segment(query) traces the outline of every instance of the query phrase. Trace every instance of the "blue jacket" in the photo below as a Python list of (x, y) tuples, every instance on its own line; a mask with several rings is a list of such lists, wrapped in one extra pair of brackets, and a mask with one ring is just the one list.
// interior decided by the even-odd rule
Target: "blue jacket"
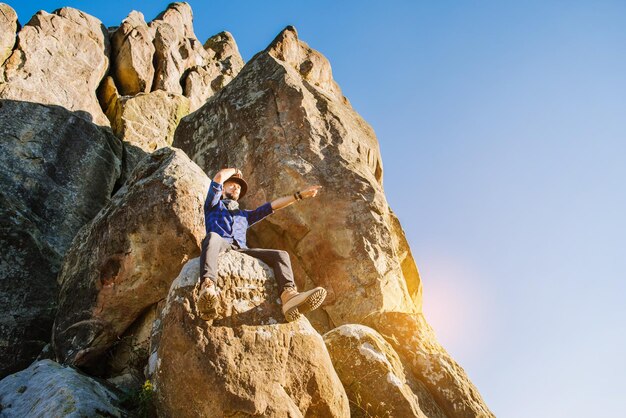
[(211, 181), (204, 208), (206, 231), (207, 236), (211, 232), (215, 232), (230, 242), (236, 241), (240, 248), (248, 248), (246, 244), (246, 236), (247, 228), (258, 222), (274, 212), (269, 201), (254, 210), (244, 210), (240, 209), (233, 211), (229, 211), (221, 200), (223, 185), (213, 181)]

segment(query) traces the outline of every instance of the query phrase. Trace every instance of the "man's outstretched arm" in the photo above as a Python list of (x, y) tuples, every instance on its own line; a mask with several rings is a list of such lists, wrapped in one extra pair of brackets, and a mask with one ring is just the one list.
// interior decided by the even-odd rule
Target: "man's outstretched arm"
[(311, 186), (299, 192), (297, 192), (292, 195), (279, 198), (271, 202), (266, 203), (252, 211), (247, 211), (249, 226), (251, 226), (271, 214), (276, 210), (281, 209), (297, 201), (297, 200), (309, 198), (316, 196), (322, 186), (316, 185), (318, 186)]
[(319, 192), (322, 186), (318, 185), (313, 185), (315, 186), (310, 186), (303, 190), (295, 193), (293, 195), (285, 196), (278, 198), (271, 202), (271, 206), (273, 210), (278, 210), (290, 205), (297, 201), (297, 200), (311, 198), (316, 196)]

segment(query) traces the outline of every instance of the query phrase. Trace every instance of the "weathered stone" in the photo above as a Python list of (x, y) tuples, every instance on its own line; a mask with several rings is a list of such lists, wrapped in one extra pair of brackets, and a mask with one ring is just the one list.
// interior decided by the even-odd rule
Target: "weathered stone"
[(366, 323), (376, 329), (392, 344), (394, 349), (402, 358), (406, 367), (425, 385), (437, 403), (447, 416), (458, 418), (494, 417), (477, 390), (464, 371), (450, 356), (438, 342), (431, 327), (427, 324), (422, 314), (410, 314), (399, 312), (385, 312), (374, 314), (367, 318)]
[(62, 8), (50, 14), (44, 11), (37, 12), (19, 32), (17, 47), (5, 63), (3, 82), (0, 82), (0, 98), (11, 99), (48, 104), (58, 105), (77, 112), (82, 117), (99, 125), (109, 126), (109, 122), (103, 113), (96, 98), (96, 90), (108, 68), (109, 43), (106, 29), (99, 20), (78, 10), (70, 8)]
[(227, 32), (223, 32), (207, 40), (204, 46), (197, 40), (193, 32), (191, 8), (185, 3), (172, 3), (167, 10), (149, 24), (150, 29), (154, 34), (154, 44), (156, 48), (155, 60), (155, 75), (152, 89), (184, 94), (191, 99), (191, 110), (195, 110), (217, 91), (223, 87), (234, 78), (244, 65), (233, 37)]
[(19, 26), (16, 12), (8, 5), (4, 3), (0, 3), (0, 67), (11, 54), (16, 41), (16, 36)]
[(50, 246), (62, 256), (80, 227), (92, 219), (109, 200), (120, 171), (122, 152), (121, 142), (107, 129), (102, 129), (82, 119), (72, 112), (57, 106), (48, 106), (12, 100), (0, 100), (0, 179), (4, 191), (14, 199), (21, 201), (40, 220), (37, 224)]
[(43, 360), (33, 364), (27, 369), (7, 377), (0, 381), (0, 401), (2, 417), (10, 418), (81, 417), (125, 417), (129, 414), (122, 408), (119, 395), (101, 383), (67, 366), (63, 366), (49, 360)]
[(135, 96), (118, 96), (111, 78), (107, 77), (99, 92), (101, 102), (115, 134), (127, 144), (131, 144), (149, 153), (172, 144), (176, 127), (181, 119), (190, 112), (190, 100), (180, 94), (170, 93), (160, 90), (149, 93), (141, 93)]
[(227, 84), (236, 76), (243, 67), (244, 63), (240, 55), (234, 39), (230, 33), (226, 32), (222, 32), (208, 39), (204, 45), (205, 50), (209, 53), (209, 61), (203, 66), (195, 66), (188, 70), (184, 85), (184, 92), (185, 96), (190, 98), (191, 104), (191, 111), (195, 111), (205, 103), (207, 99), (223, 88)]
[(13, 201), (0, 191), (0, 268), (0, 354), (0, 378), (26, 368), (36, 357), (49, 340), (56, 306), (57, 284), (55, 279), (61, 260), (59, 254), (47, 245), (38, 227), (26, 216), (30, 212), (18, 202)]
[(166, 10), (151, 22), (149, 26), (154, 35), (154, 44), (156, 49), (155, 60), (155, 75), (152, 90), (164, 90), (168, 92), (183, 94), (182, 84), (185, 71), (195, 66), (203, 66), (208, 62), (210, 57), (193, 33), (192, 15), (190, 6), (185, 3), (171, 3)]
[[(414, 293), (419, 287), (417, 268), (408, 250), (401, 228), (395, 226), (382, 186), (382, 164), (377, 140), (372, 129), (351, 107), (332, 78), (329, 62), (298, 39), (294, 28), (286, 28), (266, 50), (256, 55), (229, 84), (197, 111), (184, 118), (177, 129), (173, 145), (182, 149), (210, 174), (225, 165), (241, 167), (251, 188), (242, 203), (253, 207), (271, 199), (294, 192), (310, 184), (319, 184), (324, 187), (316, 200), (299, 203), (297, 209), (287, 208), (269, 218), (249, 234), (251, 244), (258, 247), (286, 249), (291, 255), (299, 287), (324, 286), (330, 292), (322, 309), (310, 316), (318, 330), (329, 330), (333, 324), (359, 323), (372, 312), (385, 311), (414, 312), (418, 310), (409, 294), (407, 282), (412, 282)], [(405, 278), (403, 270), (414, 275)], [(413, 294), (420, 301), (422, 296)]]
[(148, 361), (150, 345), (150, 338), (152, 331), (153, 323), (161, 309), (158, 304), (154, 304), (147, 309), (127, 330), (114, 344), (106, 357), (107, 361), (106, 370), (104, 374), (108, 381), (123, 391), (131, 393), (140, 389), (145, 380), (144, 371)]
[(332, 330), (323, 336), (331, 357), (333, 365), (339, 376), (350, 400), (352, 418), (373, 416), (446, 418), (422, 383), (415, 379), (410, 372), (406, 371), (395, 351), (376, 331), (366, 326), (354, 324), (346, 324)]
[(126, 183), (114, 196), (111, 201), (75, 238), (65, 258), (59, 277), (61, 287), (58, 312), (55, 320), (53, 342), (57, 358), (67, 363), (88, 367), (93, 365), (99, 357), (140, 315), (144, 310), (166, 296), (170, 285), (186, 261), (200, 253), (200, 244), (205, 234), (202, 208), (209, 182), (205, 174), (179, 150), (164, 148), (153, 153), (142, 160)]
[(82, 119), (63, 108), (9, 100), (0, 100), (0, 183), (2, 190), (0, 201), (1, 222), (0, 287), (0, 377), (28, 366), (50, 338), (51, 326), (56, 306), (57, 287), (56, 278), (62, 258), (78, 230), (93, 217), (109, 200), (120, 171), (122, 153), (121, 142), (108, 131)]
[(117, 85), (122, 95), (133, 95), (143, 92), (150, 92), (154, 75), (153, 57), (155, 50), (153, 43), (153, 37), (141, 13), (132, 11), (111, 36), (112, 70)]
[(153, 338), (148, 374), (154, 383), (157, 409), (160, 416), (198, 417), (205, 416), (338, 417), (349, 417), (349, 408), (345, 392), (333, 368), (322, 339), (305, 318), (286, 324), (280, 309), (277, 287), (271, 269), (256, 259), (234, 251), (227, 251), (218, 261), (218, 285), (221, 290), (221, 317), (209, 324), (198, 317), (196, 303), (198, 290), (199, 258), (188, 262), (172, 285)]
[(150, 27), (154, 30), (155, 62), (155, 74), (152, 87), (152, 90), (163, 90), (174, 93), (182, 94), (182, 87), (180, 81), (185, 68), (185, 64), (180, 52), (180, 41), (176, 31), (170, 24), (162, 22), (158, 24), (151, 22)]

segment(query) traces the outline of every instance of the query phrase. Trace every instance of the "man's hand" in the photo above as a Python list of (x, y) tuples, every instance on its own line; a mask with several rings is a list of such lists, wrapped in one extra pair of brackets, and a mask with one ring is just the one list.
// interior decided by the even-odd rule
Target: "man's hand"
[(238, 174), (242, 175), (242, 171), (236, 168), (224, 168), (217, 172), (213, 180), (218, 183), (222, 184), (231, 177), (236, 174)]
[(315, 186), (310, 186), (300, 192), (300, 196), (301, 195), (303, 199), (306, 198), (311, 198), (316, 196), (319, 192), (322, 187), (321, 185), (313, 185)]
[[(297, 193), (293, 193), (295, 194), (281, 197), (271, 202), (272, 209), (275, 210), (281, 209), (294, 203), (297, 201)], [(315, 197), (321, 190), (322, 186), (318, 185), (313, 185), (315, 186), (310, 186), (299, 192), (302, 199), (305, 199)]]

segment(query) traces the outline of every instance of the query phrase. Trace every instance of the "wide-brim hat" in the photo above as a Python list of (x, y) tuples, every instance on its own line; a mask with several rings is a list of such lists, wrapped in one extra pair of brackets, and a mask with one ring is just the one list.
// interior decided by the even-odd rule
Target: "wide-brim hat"
[(247, 183), (243, 178), (241, 174), (234, 174), (225, 181), (233, 181), (237, 183), (241, 186), (241, 190), (240, 192), (239, 199), (243, 198), (246, 193), (248, 188), (248, 184)]

